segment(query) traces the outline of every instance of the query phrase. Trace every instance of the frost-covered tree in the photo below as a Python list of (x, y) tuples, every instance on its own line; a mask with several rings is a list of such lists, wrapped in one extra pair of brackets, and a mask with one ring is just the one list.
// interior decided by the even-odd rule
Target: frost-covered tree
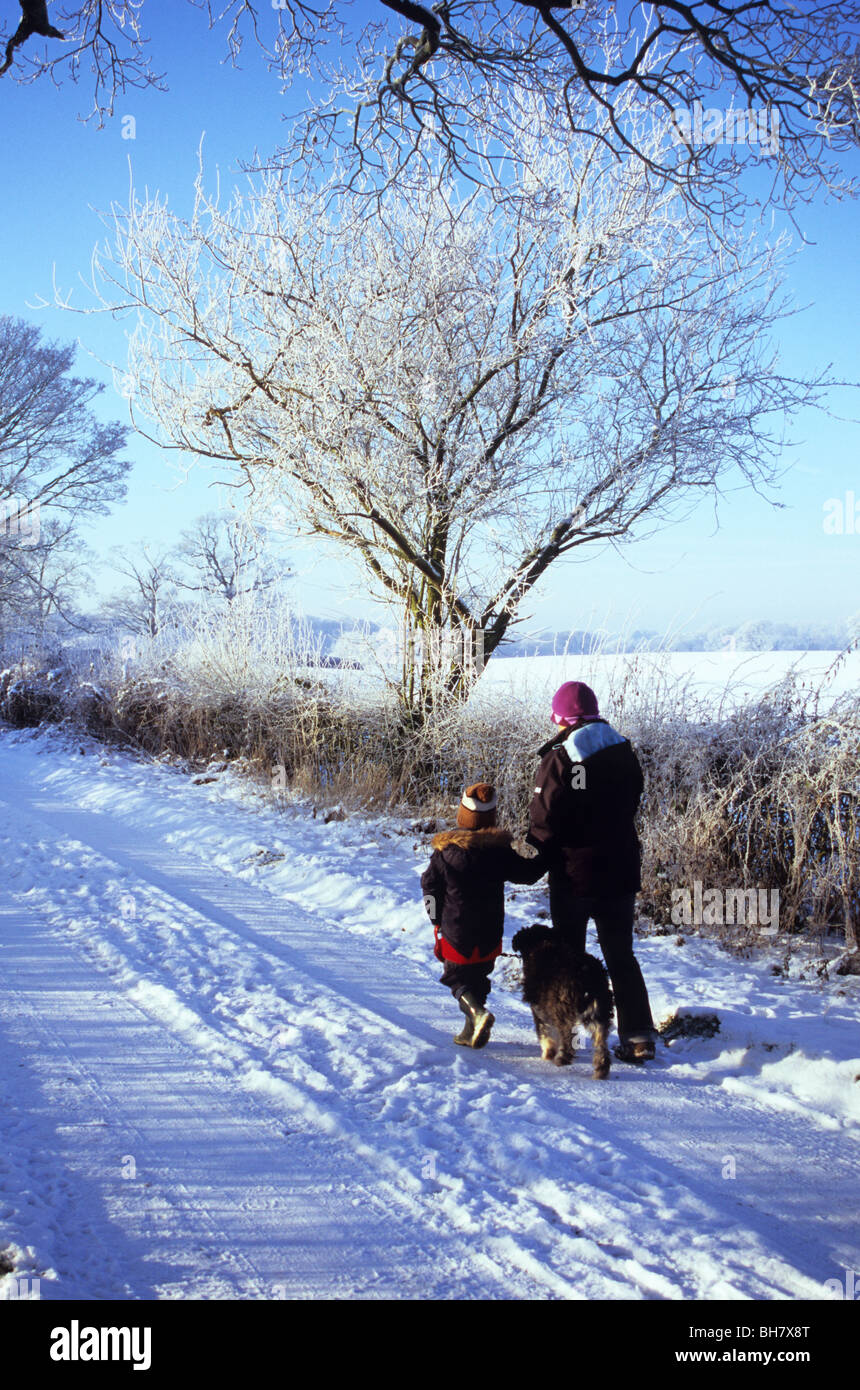
[(103, 387), (97, 381), (72, 375), (75, 347), (42, 341), (40, 329), (17, 318), (0, 315), (0, 626), (8, 629), (16, 620), (37, 627), (47, 616), (67, 608), (85, 550), (80, 539), (80, 524), (88, 517), (107, 513), (125, 494), (124, 478), (132, 464), (120, 458), (129, 431), (123, 425), (99, 422), (91, 407)]
[(164, 549), (157, 550), (145, 542), (135, 548), (118, 553), (112, 561), (112, 568), (130, 582), (125, 588), (110, 598), (104, 606), (104, 614), (130, 632), (154, 639), (164, 628), (175, 608), (176, 590), (173, 567), (170, 558)]
[(277, 581), (286, 577), (286, 570), (276, 564), (267, 530), (255, 527), (249, 518), (235, 514), (213, 513), (200, 518), (194, 526), (185, 532), (174, 554), (177, 562), (175, 578), (179, 587), (205, 598), (213, 598), (231, 605), (238, 597), (268, 588)]
[[(748, 244), (711, 252), (704, 227), (638, 164), (623, 164), (591, 145), (557, 147), (536, 135), (527, 154), (528, 177), (509, 187), (506, 205), (442, 195), (437, 187), (389, 202), (372, 221), (324, 187), (290, 196), (271, 175), (221, 207), (199, 179), (193, 216), (185, 223), (156, 198), (135, 202), (119, 220), (117, 241), (101, 256), (102, 297), (138, 311), (129, 364), (135, 413), (163, 444), (230, 467), (261, 498), (289, 505), (305, 526), (359, 556), (374, 589), (397, 603), (420, 656), (405, 674), (404, 701), (421, 710), (428, 700), (440, 637), (452, 636), (445, 689), (460, 691), (479, 630), (489, 657), (548, 568), (585, 546), (620, 542), (658, 528), (728, 482), (760, 486), (774, 479), (786, 416), (817, 397), (820, 385), (791, 380), (777, 370), (768, 332), (784, 312), (774, 281), (779, 250)], [(582, 567), (570, 571), (572, 618), (586, 580)]]
[[(234, 62), (248, 43), (259, 48), (287, 91), (312, 76), (330, 97), (306, 112), (280, 157), (314, 160), (331, 144), (353, 151), (352, 174), (376, 182), (394, 156), (398, 171), (422, 179), (441, 150), (449, 169), (504, 187), (498, 160), (519, 158), (520, 139), (536, 103), (556, 137), (589, 134), (621, 156), (633, 156), (723, 217), (728, 202), (739, 200), (738, 170), (766, 144), (770, 161), (753, 197), (805, 199), (823, 184), (839, 182), (840, 156), (858, 145), (860, 3), (855, 0), (523, 0), (362, 0), (360, 7), (349, 0), (189, 0), (219, 33)], [(150, 45), (151, 6), (140, 0), (84, 0), (48, 10), (45, 0), (7, 0), (0, 66), (8, 81), (69, 78), (91, 85), (95, 115), (110, 113), (118, 94), (149, 86), (164, 87), (165, 68), (206, 61), (203, 48), (176, 54), (169, 30), (162, 49)], [(646, 135), (652, 125), (693, 114), (696, 107), (731, 113), (731, 138), (723, 122), (719, 134), (692, 135), (694, 121), (674, 150), (663, 147), (656, 161)], [(737, 116), (750, 112), (756, 123), (737, 136)]]
[(38, 536), (31, 544), (0, 543), (0, 642), (11, 632), (38, 640), (47, 630), (80, 629), (81, 621), (75, 610), (75, 604), (95, 565), (95, 555), (83, 542), (72, 524), (54, 518), (40, 524)]

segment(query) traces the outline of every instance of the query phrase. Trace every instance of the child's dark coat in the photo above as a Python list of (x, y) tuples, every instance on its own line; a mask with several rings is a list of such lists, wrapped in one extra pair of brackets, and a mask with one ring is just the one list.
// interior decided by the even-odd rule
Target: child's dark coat
[(547, 868), (540, 858), (527, 859), (512, 849), (510, 832), (493, 827), (479, 830), (456, 829), (437, 835), (432, 842), (434, 851), (421, 883), (429, 916), (437, 929), (437, 957), (458, 964), (470, 964), (494, 959), (501, 952), (504, 923), (504, 882), (534, 884)]

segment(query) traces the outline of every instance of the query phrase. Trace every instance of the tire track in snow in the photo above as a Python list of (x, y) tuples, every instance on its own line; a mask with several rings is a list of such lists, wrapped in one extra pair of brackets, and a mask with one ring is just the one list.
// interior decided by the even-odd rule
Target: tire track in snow
[[(411, 1219), (420, 1208), (425, 1245), (431, 1250), (437, 1242), (456, 1247), (451, 1262), (453, 1284), (457, 1284), (454, 1265), (466, 1266), (473, 1254), (457, 1245), (452, 1228), (473, 1237), (481, 1228), (465, 1211), (447, 1209), (440, 1215), (436, 1183), (420, 1180), (403, 1162), (402, 1145), (374, 1146), (342, 1113), (261, 1066), (247, 1050), (212, 1026), (163, 986), (141, 979), (116, 952), (105, 953), (102, 943), (86, 942), (81, 935), (71, 938), (75, 947), (91, 960), (96, 969), (109, 974), (131, 1004), (174, 1037), (190, 1047), (235, 1086), (256, 1101), (274, 1106), (277, 1115), (283, 1120), (284, 1115), (331, 1138), (334, 1143), (347, 1143), (365, 1171), (377, 1170), (371, 1182), (377, 1201), (385, 1197), (387, 1208), (400, 1206)], [(518, 1262), (509, 1258), (515, 1247), (507, 1243), (495, 1259), (485, 1256), (478, 1262), (492, 1281), (491, 1289), (483, 1288), (483, 1296), (539, 1297), (548, 1293), (569, 1297), (575, 1292), (571, 1285), (528, 1259)], [(499, 1206), (499, 1224), (504, 1227), (506, 1204), (504, 1191)], [(414, 1261), (416, 1267), (427, 1264), (426, 1249)], [(519, 1271), (528, 1277), (517, 1286), (516, 1276)], [(398, 1287), (398, 1296), (404, 1296), (402, 1280)], [(479, 1296), (473, 1286), (471, 1296)]]
[[(42, 1297), (245, 1297), (440, 1297), (463, 1285), (464, 1250), (452, 1232), (433, 1242), (421, 1222), (398, 1218), (362, 1164), (306, 1124), (285, 1133), (283, 1119), (246, 1102), (237, 1116), (236, 1091), (200, 1069), (200, 1054), (126, 998), (108, 995), (100, 970), (80, 958), (76, 943), (60, 941), (38, 914), (0, 903), (4, 972), (4, 1051), (8, 1056), (9, 1040), (27, 1040), (39, 1086), (25, 1097), (38, 1116), (34, 1128), (46, 1155), (63, 1154), (69, 1176), (63, 1180), (63, 1205), (43, 1220), (42, 1239), (58, 1269), (59, 1283), (44, 1282)], [(474, 1296), (499, 1297), (510, 1286), (502, 1271), (488, 1262)], [(128, 1184), (119, 1176), (122, 1156), (134, 1158), (138, 1172)], [(125, 1041), (105, 1079), (105, 1056), (120, 1034)], [(537, 1291), (531, 1281), (519, 1291), (527, 1298)], [(84, 1184), (100, 1193), (95, 1199), (80, 1190)]]
[[(123, 1208), (124, 1225), (130, 1220), (140, 1240), (151, 1218), (150, 1238), (158, 1242), (159, 1223), (168, 1219), (173, 1235), (184, 1227), (184, 1238), (217, 1248), (217, 1229), (203, 1205), (177, 1204), (162, 1184), (144, 1198), (138, 1182), (149, 1190), (160, 1165), (150, 1140), (128, 1114), (123, 1115), (120, 1135), (115, 1136), (117, 1104), (69, 1036), (99, 1030), (98, 1019), (110, 1010), (107, 1026), (112, 1033), (122, 1030), (126, 1051), (132, 1044), (135, 1058), (148, 1057), (147, 1072), (157, 1098), (162, 1123), (169, 1123), (171, 1105), (162, 1092), (164, 1074), (175, 1075), (175, 1047), (169, 1060), (146, 1046), (147, 1022), (88, 980), (86, 966), (66, 943), (61, 943), (34, 911), (17, 909), (0, 899), (0, 927), (4, 938), (3, 951), (5, 1047), (12, 1038), (28, 1046), (36, 1089), (42, 1085), (54, 1130), (53, 1139), (40, 1136), (44, 1153), (67, 1150), (89, 1185), (99, 1182), (107, 1193), (106, 1212), (79, 1211), (72, 1177), (62, 1183), (69, 1215), (56, 1214), (61, 1284), (57, 1292), (47, 1283), (42, 1295), (65, 1297), (157, 1297), (157, 1276), (131, 1251), (132, 1241), (123, 1242), (123, 1262), (132, 1264), (134, 1283), (121, 1276), (110, 1248), (111, 1220), (108, 1210)], [(233, 1259), (251, 1279), (230, 1281), (252, 1296), (263, 1287), (263, 1280), (241, 1251)], [(122, 1177), (123, 1160), (131, 1160), (140, 1173), (128, 1187)], [(188, 1133), (200, 1118), (189, 1113), (193, 1101), (186, 1096), (183, 1120)], [(36, 1002), (50, 993), (50, 1023)], [(174, 1177), (172, 1186), (182, 1199), (189, 1196), (182, 1180)], [(221, 1297), (230, 1284), (216, 1279), (209, 1286)], [(60, 1004), (56, 980), (63, 979), (65, 1000)], [(118, 1198), (137, 1193), (144, 1200), (125, 1202)], [(206, 1112), (212, 1117), (218, 1108), (214, 1097)]]
[[(369, 1181), (373, 1204), (381, 1205), (392, 1222), (391, 1205), (399, 1206), (414, 1225), (417, 1206), (421, 1209), (421, 1236), (412, 1253), (411, 1266), (422, 1271), (421, 1296), (441, 1296), (438, 1279), (432, 1278), (432, 1259), (439, 1244), (451, 1252), (446, 1258), (448, 1290), (454, 1289), (462, 1295), (475, 1297), (571, 1295), (572, 1287), (551, 1274), (522, 1261), (522, 1270), (502, 1252), (495, 1258), (487, 1251), (478, 1262), (484, 1278), (462, 1289), (463, 1271), (472, 1259), (472, 1252), (461, 1245), (455, 1227), (473, 1236), (477, 1228), (469, 1216), (448, 1210), (440, 1217), (438, 1200), (421, 1203), (422, 1192), (434, 1189), (403, 1167), (402, 1156), (379, 1151), (339, 1113), (260, 1066), (244, 1051), (184, 1004), (166, 987), (139, 978), (115, 951), (105, 957), (102, 941), (87, 940), (82, 932), (73, 938), (73, 945), (95, 961), (96, 968), (104, 972), (106, 965), (123, 990), (129, 1003), (205, 1058), (257, 1102), (275, 1103), (281, 1121), (285, 1111), (338, 1143), (348, 1143), (366, 1172), (368, 1163), (377, 1173)], [(397, 1297), (408, 1296), (409, 1279), (405, 1274), (396, 1281)], [(23, 828), (20, 806), (16, 808), (16, 826)], [(43, 815), (35, 820), (56, 824), (52, 817)], [(88, 863), (86, 871), (89, 876), (94, 865)]]
[[(290, 966), (312, 980), (316, 988), (335, 995), (342, 1010), (345, 1001), (353, 1018), (358, 1013), (365, 1025), (381, 1017), (411, 1038), (418, 1037), (438, 1048), (440, 1033), (418, 1016), (420, 1009), (407, 1017), (367, 985), (367, 957), (344, 950), (341, 937), (336, 948), (331, 940), (320, 943), (320, 924), (299, 909), (290, 909), (289, 937), (295, 940), (300, 926), (306, 948), (315, 936), (315, 962), (308, 962), (307, 955), (286, 944), (283, 930), (273, 939), (272, 919), (275, 901), (237, 881), (217, 885), (215, 892), (237, 902), (234, 909), (213, 901), (212, 872), (170, 849), (157, 837), (141, 835), (92, 812), (71, 812), (40, 797), (32, 799), (33, 809), (80, 842), (92, 846), (100, 857), (104, 856), (199, 914), (204, 920), (239, 938), (244, 945)], [(630, 1187), (618, 1170), (637, 1157), (603, 1141), (594, 1141), (580, 1132), (575, 1139), (580, 1152), (569, 1154), (571, 1166), (580, 1169), (591, 1196), (583, 1209), (593, 1224), (602, 1225), (607, 1239), (598, 1255), (594, 1240), (585, 1238), (579, 1227), (568, 1237), (562, 1227), (572, 1224), (569, 1194), (544, 1186), (545, 1201), (539, 1201), (536, 1191), (529, 1192), (527, 1204), (542, 1223), (555, 1223), (555, 1241), (580, 1269), (597, 1259), (596, 1277), (604, 1281), (604, 1291), (590, 1296), (606, 1296), (606, 1279), (616, 1297), (630, 1296), (631, 1286), (650, 1296), (702, 1296), (702, 1256), (698, 1253), (693, 1261), (684, 1258), (684, 1240), (679, 1249), (661, 1250), (659, 1264), (675, 1264), (676, 1281), (666, 1280), (657, 1268), (647, 1269), (648, 1247), (629, 1248), (618, 1238), (619, 1187)], [(530, 1155), (518, 1166), (509, 1155), (495, 1155), (492, 1167), (497, 1190), (494, 1203), (504, 1212), (505, 1198), (510, 1205), (510, 1181), (521, 1176), (525, 1186), (534, 1186), (534, 1155)], [(671, 1207), (672, 1189), (654, 1173), (648, 1182), (639, 1183), (640, 1190), (626, 1212), (628, 1230), (649, 1208), (655, 1195), (665, 1210)], [(473, 1078), (480, 1063), (481, 1075), (510, 1089), (510, 1079), (491, 1054), (456, 1056), (440, 1067), (449, 1072), (468, 1067)], [(519, 1232), (517, 1249), (512, 1249), (510, 1234), (493, 1239), (493, 1252), (524, 1269), (534, 1265), (535, 1255)], [(687, 1211), (686, 1224), (697, 1215), (708, 1228), (725, 1221), (725, 1213), (710, 1210), (682, 1184), (675, 1186), (675, 1206), (679, 1198), (698, 1209)], [(781, 1259), (765, 1252), (767, 1267), (786, 1288), (785, 1296), (798, 1296), (797, 1287), (803, 1287), (807, 1297), (816, 1295), (795, 1269), (780, 1269)], [(362, 1134), (351, 1135), (351, 1143), (359, 1143), (361, 1155), (377, 1163), (385, 1156), (379, 1153), (380, 1126), (369, 1149)], [(431, 1018), (438, 1014), (438, 990), (431, 991), (412, 988), (410, 997), (424, 1005)], [(426, 1133), (425, 1141), (442, 1135), (446, 1142), (458, 1140), (457, 1130), (446, 1123), (443, 1112), (432, 1117), (437, 1130)], [(763, 1251), (749, 1244), (743, 1250), (736, 1241), (732, 1253), (740, 1268), (748, 1267), (751, 1253), (761, 1258)], [(554, 1113), (563, 1124), (570, 1125), (570, 1112), (541, 1099), (541, 1115)], [(555, 1275), (545, 1280), (557, 1294), (569, 1296), (576, 1289)], [(263, 1069), (255, 1079), (262, 1085), (281, 1082)], [(600, 1176), (599, 1192), (604, 1208), (593, 1196), (595, 1174)], [(193, 1010), (186, 1022), (191, 1032), (199, 1026)], [(424, 1190), (419, 1183), (408, 1200), (420, 1200)], [(460, 1179), (453, 1173), (438, 1176), (455, 1186)], [(385, 1041), (375, 1033), (376, 1052), (385, 1051)], [(306, 1091), (289, 1102), (302, 1104), (308, 1099)], [(265, 931), (250, 926), (249, 918), (263, 923)], [(399, 1078), (409, 1080), (414, 1076), (414, 1067)], [(162, 999), (166, 1014), (170, 1012), (170, 999)], [(533, 1146), (539, 1160), (541, 1146)], [(343, 1115), (335, 1117), (342, 1128)], [(711, 1269), (712, 1281), (719, 1276)], [(621, 1277), (615, 1277), (614, 1265)]]

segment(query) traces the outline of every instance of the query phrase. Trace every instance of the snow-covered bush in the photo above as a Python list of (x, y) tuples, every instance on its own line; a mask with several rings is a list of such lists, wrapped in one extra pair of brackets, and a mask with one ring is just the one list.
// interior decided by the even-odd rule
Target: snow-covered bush
[[(469, 702), (450, 704), (412, 728), (405, 722), (395, 687), (371, 672), (325, 667), (317, 640), (300, 623), (254, 596), (255, 609), (207, 617), (137, 649), (133, 660), (114, 651), (97, 670), (46, 669), (24, 664), (0, 674), (0, 717), (14, 723), (65, 722), (103, 738), (117, 738), (154, 755), (172, 752), (196, 768), (216, 758), (239, 759), (277, 792), (309, 797), (320, 807), (392, 809), (444, 821), (454, 815), (464, 783), (487, 779), (499, 788), (501, 821), (519, 836), (525, 832), (538, 748), (552, 733), (543, 703), (480, 683)], [(644, 768), (646, 786), (638, 821), (643, 850), (643, 883), (639, 910), (660, 929), (673, 922), (674, 891), (699, 883), (711, 889), (779, 893), (779, 933), (787, 942), (800, 933), (844, 932), (847, 947), (855, 949), (860, 906), (860, 698), (852, 692), (827, 705), (794, 676), (740, 705), (727, 699), (715, 710), (672, 676), (671, 665), (633, 657), (610, 676), (600, 698), (614, 725), (631, 738)], [(740, 946), (753, 938), (749, 927), (733, 925), (720, 932)]]

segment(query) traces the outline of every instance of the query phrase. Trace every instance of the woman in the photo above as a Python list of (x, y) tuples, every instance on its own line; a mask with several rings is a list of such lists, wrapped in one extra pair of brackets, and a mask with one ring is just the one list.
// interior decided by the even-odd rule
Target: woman
[(596, 695), (585, 683), (570, 681), (560, 687), (552, 702), (552, 718), (561, 731), (538, 751), (541, 761), (530, 809), (530, 829), (526, 840), (538, 849), (549, 866), (550, 907), (553, 927), (580, 952), (585, 952), (587, 924), (593, 918), (615, 996), (620, 1044), (615, 1054), (622, 1060), (638, 1064), (654, 1058), (656, 1036), (644, 979), (632, 950), (635, 896), (641, 886), (640, 851), (634, 820), (643, 788), (642, 770), (631, 744), (600, 717)]

